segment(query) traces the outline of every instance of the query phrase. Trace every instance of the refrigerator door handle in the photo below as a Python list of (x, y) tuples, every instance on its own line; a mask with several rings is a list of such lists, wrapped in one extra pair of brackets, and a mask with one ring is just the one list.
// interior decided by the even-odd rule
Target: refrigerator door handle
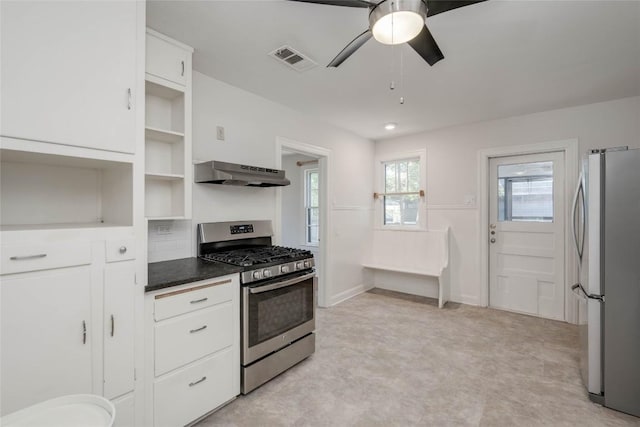
[[(575, 249), (580, 261), (582, 261), (584, 245), (584, 237), (586, 221), (584, 217), (585, 212), (584, 199), (584, 188), (583, 173), (581, 172), (578, 178), (578, 185), (575, 192), (573, 201), (572, 212), (573, 223), (572, 226), (572, 234), (574, 239)], [(577, 227), (578, 227), (576, 215), (578, 212), (578, 205), (580, 197), (582, 193), (582, 204), (581, 208), (582, 218), (582, 236), (579, 237)]]
[(575, 283), (571, 288), (571, 290), (575, 292), (576, 289), (579, 289), (586, 298), (591, 299), (597, 300), (601, 302), (605, 302), (605, 298), (604, 295), (590, 294), (587, 293), (581, 283)]

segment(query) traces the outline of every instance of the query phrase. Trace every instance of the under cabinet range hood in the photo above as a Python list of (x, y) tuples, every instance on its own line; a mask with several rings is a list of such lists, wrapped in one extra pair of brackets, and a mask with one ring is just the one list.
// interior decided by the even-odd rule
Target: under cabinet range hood
[(209, 161), (195, 164), (194, 177), (196, 183), (222, 184), (227, 185), (261, 187), (284, 186), (290, 185), (290, 181), (285, 176), (285, 172), (281, 170), (238, 164), (216, 161)]

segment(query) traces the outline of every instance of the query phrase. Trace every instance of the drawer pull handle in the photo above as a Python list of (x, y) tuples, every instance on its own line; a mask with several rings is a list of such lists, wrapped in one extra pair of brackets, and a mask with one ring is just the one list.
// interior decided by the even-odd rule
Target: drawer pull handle
[(83, 320), (82, 322), (83, 330), (83, 345), (86, 344), (87, 334), (86, 321)]
[(204, 297), (206, 298), (202, 298), (197, 300), (190, 301), (191, 304), (195, 304), (207, 301), (208, 299), (208, 297)]
[(181, 76), (184, 76), (185, 72), (185, 62), (183, 61), (181, 61)]
[(127, 109), (130, 110), (132, 109), (132, 92), (131, 88), (128, 88), (127, 91)]
[(45, 254), (40, 254), (24, 256), (14, 256), (10, 257), (10, 260), (14, 260), (15, 261), (32, 259), (43, 258), (47, 256), (46, 252)]
[(111, 321), (111, 334), (110, 332), (111, 337), (114, 337), (115, 327), (115, 322), (113, 313), (110, 317)]
[(192, 387), (200, 383), (204, 382), (207, 378), (208, 377), (204, 376), (199, 380), (194, 382), (189, 383), (189, 387)]
[(205, 325), (199, 328), (190, 330), (190, 333), (195, 333), (206, 329), (207, 327), (207, 325)]
[(119, 253), (122, 254), (126, 253), (127, 251), (127, 250), (126, 246), (121, 246), (119, 249)]

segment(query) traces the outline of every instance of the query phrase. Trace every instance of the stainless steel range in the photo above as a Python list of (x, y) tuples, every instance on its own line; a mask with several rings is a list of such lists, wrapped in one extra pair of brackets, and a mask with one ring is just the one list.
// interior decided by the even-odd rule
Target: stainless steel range
[(315, 322), (317, 286), (313, 255), (309, 251), (272, 245), (272, 221), (237, 221), (198, 224), (198, 256), (203, 259), (231, 264), (242, 267), (241, 282), (241, 391), (245, 395), (315, 352)]

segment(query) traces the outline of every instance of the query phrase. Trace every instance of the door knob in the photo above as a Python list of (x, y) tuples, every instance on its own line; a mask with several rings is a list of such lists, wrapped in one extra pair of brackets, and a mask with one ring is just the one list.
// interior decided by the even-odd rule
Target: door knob
[(490, 241), (491, 243), (495, 243), (496, 241), (496, 239), (495, 238), (491, 238)]
[(490, 229), (494, 229), (496, 228), (496, 224), (490, 224), (489, 227)]

